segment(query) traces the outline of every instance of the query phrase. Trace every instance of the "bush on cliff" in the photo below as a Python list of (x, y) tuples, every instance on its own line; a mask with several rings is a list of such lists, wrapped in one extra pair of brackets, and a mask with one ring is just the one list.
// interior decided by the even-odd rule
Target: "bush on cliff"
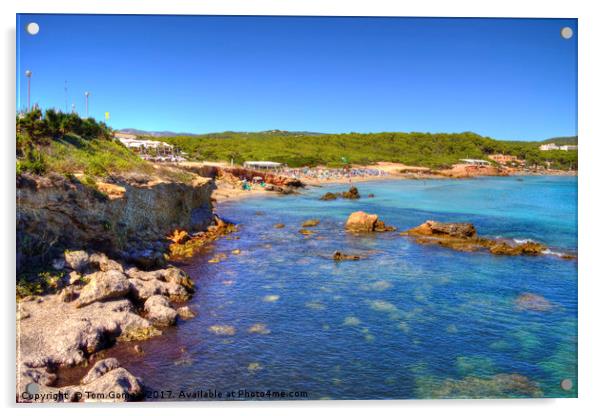
[(105, 177), (115, 174), (129, 172), (150, 173), (154, 171), (153, 167), (133, 153), (119, 142), (112, 139), (112, 130), (105, 124), (90, 118), (82, 118), (75, 114), (67, 114), (50, 109), (44, 112), (36, 108), (17, 117), (16, 151), (17, 159), (16, 174), (27, 172), (40, 175), (50, 172), (66, 174), (80, 173), (97, 177)]

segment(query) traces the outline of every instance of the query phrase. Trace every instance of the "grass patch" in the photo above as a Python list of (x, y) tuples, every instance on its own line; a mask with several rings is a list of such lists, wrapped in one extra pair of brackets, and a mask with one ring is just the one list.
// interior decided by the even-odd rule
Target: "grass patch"
[(52, 141), (49, 146), (43, 148), (47, 165), (49, 171), (65, 174), (83, 173), (89, 176), (100, 177), (107, 177), (113, 175), (127, 173), (135, 173), (152, 174), (154, 170), (153, 166), (140, 158), (120, 143), (110, 140), (86, 140), (74, 135), (68, 135), (64, 138)]

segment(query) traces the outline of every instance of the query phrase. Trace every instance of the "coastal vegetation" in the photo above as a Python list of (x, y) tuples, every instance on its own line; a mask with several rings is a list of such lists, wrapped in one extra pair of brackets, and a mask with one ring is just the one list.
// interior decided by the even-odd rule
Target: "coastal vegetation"
[(229, 132), (190, 136), (163, 137), (162, 140), (179, 147), (193, 160), (222, 161), (233, 161), (238, 164), (248, 160), (269, 160), (286, 164), (291, 167), (325, 165), (331, 167), (341, 167), (348, 163), (366, 165), (382, 161), (434, 168), (449, 168), (463, 158), (486, 159), (488, 155), (500, 153), (515, 156), (526, 161), (528, 166), (547, 166), (557, 169), (578, 169), (577, 151), (539, 151), (540, 142), (507, 141), (497, 140), (470, 132), (458, 133), (400, 133), (396, 132), (363, 134), (359, 133), (335, 134), (288, 134), (278, 131), (265, 132), (249, 133)]
[(49, 109), (43, 113), (38, 108), (17, 117), (16, 148), (17, 163), (16, 168), (17, 174), (27, 172), (40, 175), (50, 172), (65, 174), (83, 173), (91, 176), (104, 177), (122, 172), (141, 171), (149, 171), (150, 165), (145, 162), (112, 138), (114, 132), (104, 123), (98, 122), (92, 118), (82, 118), (76, 114), (68, 114)]

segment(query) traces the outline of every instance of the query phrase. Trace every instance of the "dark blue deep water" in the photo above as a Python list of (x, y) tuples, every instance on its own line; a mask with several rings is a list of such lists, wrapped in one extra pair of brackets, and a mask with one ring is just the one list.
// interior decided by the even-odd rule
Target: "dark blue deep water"
[[(319, 201), (321, 193), (346, 189), (342, 184), (309, 189), (298, 196), (253, 198), (220, 204), (218, 214), (240, 225), (236, 238), (222, 239), (183, 267), (196, 279), (198, 290), (190, 304), (199, 316), (167, 331), (164, 336), (143, 343), (144, 356), (126, 354), (121, 360), (152, 389), (193, 392), (199, 390), (300, 391), (308, 393), (308, 399), (384, 399), (458, 397), (576, 397), (577, 386), (577, 262), (550, 255), (538, 257), (509, 257), (480, 253), (464, 253), (438, 247), (419, 245), (395, 232), (358, 236), (344, 232), (344, 221), (351, 212), (359, 210), (377, 214), (387, 223), (403, 230), (429, 220), (473, 222), (482, 236), (538, 240), (557, 252), (577, 252), (577, 181), (575, 177), (513, 177), (466, 180), (386, 181), (357, 183), (361, 195), (376, 194), (374, 199)], [(542, 296), (553, 306), (547, 311), (520, 310), (515, 299), (526, 292)], [(365, 260), (335, 263), (329, 256), (335, 250), (365, 255)], [(304, 219), (320, 218), (315, 235), (305, 237), (298, 232)], [(571, 379), (574, 387), (566, 392), (559, 385), (563, 379)], [(219, 252), (228, 256), (219, 263), (207, 262)], [(275, 223), (284, 223), (286, 228), (274, 229)]]

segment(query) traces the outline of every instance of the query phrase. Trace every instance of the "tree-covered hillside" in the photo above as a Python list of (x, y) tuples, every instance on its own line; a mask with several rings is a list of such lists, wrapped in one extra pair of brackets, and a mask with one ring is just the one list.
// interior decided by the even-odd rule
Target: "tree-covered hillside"
[(247, 133), (225, 132), (194, 136), (180, 136), (162, 139), (179, 147), (194, 160), (227, 161), (233, 160), (239, 164), (248, 160), (268, 160), (285, 163), (292, 167), (321, 165), (338, 166), (348, 163), (365, 165), (381, 161), (404, 163), (410, 165), (438, 168), (449, 167), (464, 158), (478, 158), (485, 159), (489, 154), (500, 153), (513, 155), (526, 160), (529, 165), (544, 165), (547, 160), (551, 167), (562, 169), (577, 168), (577, 151), (539, 151), (540, 142), (500, 141), (469, 132), (448, 134), (444, 133), (397, 133), (301, 135), (281, 134), (273, 132)]

